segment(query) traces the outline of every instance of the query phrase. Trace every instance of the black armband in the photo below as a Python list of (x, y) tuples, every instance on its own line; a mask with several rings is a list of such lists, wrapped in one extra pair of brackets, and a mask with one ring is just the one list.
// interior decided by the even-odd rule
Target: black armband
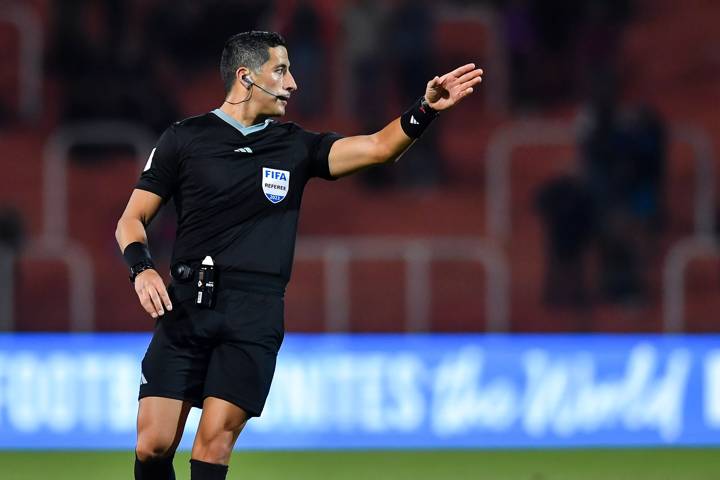
[(149, 251), (146, 245), (140, 242), (134, 242), (128, 245), (127, 245), (123, 252), (123, 257), (130, 270), (130, 274), (129, 277), (131, 282), (134, 282), (136, 276), (144, 270), (155, 268)]
[(414, 103), (401, 117), (401, 126), (406, 135), (411, 138), (415, 139), (419, 138), (432, 121), (439, 115), (439, 112), (431, 108), (423, 96)]

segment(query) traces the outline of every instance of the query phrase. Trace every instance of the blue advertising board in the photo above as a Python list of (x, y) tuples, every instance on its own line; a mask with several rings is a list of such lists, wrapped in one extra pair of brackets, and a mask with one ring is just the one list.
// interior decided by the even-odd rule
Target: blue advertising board
[[(237, 443), (240, 449), (438, 448), (482, 448), (630, 446), (720, 446), (720, 336), (598, 335), (312, 335), (288, 334), (280, 353), (275, 378), (263, 417), (251, 420)], [(0, 449), (132, 449), (134, 442), (140, 362), (150, 336), (142, 334), (0, 334)], [(180, 448), (190, 448), (200, 412), (193, 408)]]

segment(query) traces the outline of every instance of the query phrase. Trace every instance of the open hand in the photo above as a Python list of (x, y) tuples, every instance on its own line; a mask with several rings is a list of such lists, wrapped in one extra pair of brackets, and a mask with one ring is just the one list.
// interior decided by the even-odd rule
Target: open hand
[(437, 111), (441, 111), (450, 108), (474, 91), (474, 87), (482, 81), (483, 69), (476, 69), (474, 62), (460, 67), (440, 77), (436, 77), (429, 81), (426, 88), (425, 98), (431, 108)]
[(163, 306), (168, 310), (172, 310), (172, 305), (167, 291), (162, 278), (154, 269), (147, 269), (138, 274), (135, 279), (134, 286), (142, 307), (154, 318), (165, 314)]

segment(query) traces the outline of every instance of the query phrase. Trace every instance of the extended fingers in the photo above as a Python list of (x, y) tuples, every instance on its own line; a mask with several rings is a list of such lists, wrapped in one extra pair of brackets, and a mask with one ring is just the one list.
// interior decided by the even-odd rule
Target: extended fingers
[(482, 79), (481, 77), (477, 77), (475, 78), (470, 80), (466, 82), (459, 84), (456, 88), (460, 91), (464, 91), (473, 87), (481, 83)]
[(163, 284), (159, 286), (154, 285), (153, 282), (147, 282), (137, 286), (137, 293), (142, 307), (154, 318), (164, 315), (165, 312), (162, 304), (166, 305), (169, 311), (173, 308), (166, 290)]
[(157, 318), (158, 314), (156, 309), (151, 298), (149, 290), (144, 287), (137, 292), (141, 305), (153, 318)]
[(464, 95), (472, 93), (474, 87), (482, 82), (482, 78), (479, 74), (474, 76), (469, 76), (467, 80), (460, 82), (459, 80), (452, 88), (454, 94), (460, 95)]
[(161, 280), (156, 288), (162, 302), (162, 305), (164, 305), (168, 311), (172, 311), (172, 304), (169, 297), (167, 290)]
[(463, 86), (458, 86), (452, 89), (451, 98), (456, 102), (460, 101), (460, 100), (474, 92), (474, 88), (471, 86), (467, 86), (472, 82), (469, 82)]
[(483, 74), (484, 73), (482, 69), (475, 69), (462, 75), (458, 77), (457, 82), (461, 84), (471, 81), (475, 79), (481, 79)]
[(156, 313), (156, 314), (160, 316), (164, 314), (164, 310), (162, 302), (160, 296), (157, 291), (157, 289), (153, 286), (149, 286), (148, 289), (149, 295)]
[(456, 77), (460, 77), (465, 74), (475, 69), (475, 65), (474, 63), (471, 63), (464, 65), (457, 68), (448, 74), (445, 75), (450, 75)]
[(162, 278), (153, 269), (149, 269), (139, 274), (135, 280), (135, 288), (141, 304), (144, 309), (154, 318), (164, 315), (166, 307), (168, 311), (172, 310), (172, 304)]

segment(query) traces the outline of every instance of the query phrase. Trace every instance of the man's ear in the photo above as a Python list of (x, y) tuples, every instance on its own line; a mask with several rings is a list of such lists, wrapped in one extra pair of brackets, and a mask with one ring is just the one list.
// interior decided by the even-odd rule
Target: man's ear
[(243, 85), (245, 88), (249, 88), (252, 83), (252, 81), (249, 75), (250, 71), (245, 67), (239, 67), (236, 71), (236, 78), (239, 83)]

